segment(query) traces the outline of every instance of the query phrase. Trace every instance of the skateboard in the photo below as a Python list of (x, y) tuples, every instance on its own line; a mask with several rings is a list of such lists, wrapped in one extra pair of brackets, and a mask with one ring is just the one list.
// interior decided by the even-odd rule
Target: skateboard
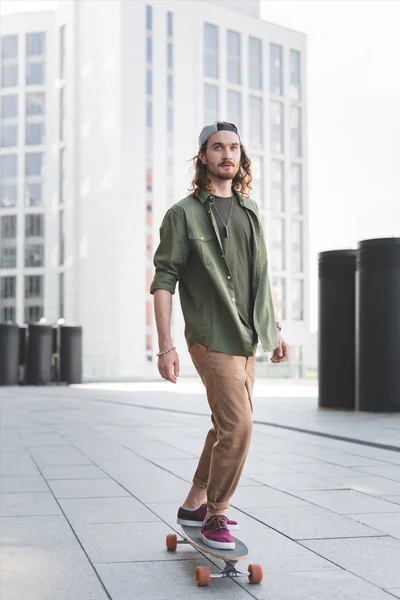
[(211, 578), (220, 578), (227, 577), (231, 578), (242, 577), (248, 577), (250, 583), (255, 584), (261, 583), (263, 576), (262, 566), (256, 564), (248, 566), (248, 571), (241, 571), (235, 567), (237, 562), (248, 557), (248, 547), (242, 542), (235, 537), (235, 550), (226, 550), (213, 548), (205, 544), (200, 537), (200, 532), (201, 528), (197, 527), (181, 525), (181, 530), (184, 539), (178, 540), (177, 534), (169, 534), (166, 538), (166, 546), (168, 551), (176, 551), (178, 544), (189, 544), (200, 552), (224, 561), (225, 567), (215, 574), (211, 572), (209, 567), (201, 566), (197, 567), (196, 572), (196, 584), (199, 586), (209, 586)]

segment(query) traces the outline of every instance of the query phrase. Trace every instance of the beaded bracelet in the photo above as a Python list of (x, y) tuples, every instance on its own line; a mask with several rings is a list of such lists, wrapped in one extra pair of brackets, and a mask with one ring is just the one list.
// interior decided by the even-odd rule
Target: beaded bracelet
[(171, 347), (171, 348), (165, 351), (159, 353), (155, 356), (160, 357), (170, 352), (175, 350), (177, 348), (175, 347)]

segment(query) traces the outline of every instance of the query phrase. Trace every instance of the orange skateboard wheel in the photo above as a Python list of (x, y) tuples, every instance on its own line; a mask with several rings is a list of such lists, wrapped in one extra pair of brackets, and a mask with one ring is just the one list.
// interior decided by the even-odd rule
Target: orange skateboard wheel
[(175, 534), (168, 534), (166, 538), (166, 546), (168, 551), (176, 551), (177, 547), (177, 535)]
[(249, 573), (249, 582), (252, 584), (260, 584), (263, 578), (263, 571), (261, 565), (255, 564), (253, 565), (249, 565), (248, 569)]
[(210, 584), (211, 576), (210, 568), (202, 566), (201, 567), (197, 567), (196, 572), (196, 584), (199, 586), (207, 586)]

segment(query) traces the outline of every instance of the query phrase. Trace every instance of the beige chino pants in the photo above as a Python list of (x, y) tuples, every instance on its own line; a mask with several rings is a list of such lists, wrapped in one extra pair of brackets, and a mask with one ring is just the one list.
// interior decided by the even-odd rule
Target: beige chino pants
[(207, 488), (207, 505), (209, 513), (220, 513), (225, 511), (240, 479), (248, 452), (252, 433), (252, 419), (253, 415), (252, 396), (255, 374), (255, 358), (256, 344), (253, 348), (253, 357), (233, 356), (214, 351), (196, 342), (189, 349), (193, 363), (205, 386), (209, 404), (212, 414), (211, 418), (213, 426), (208, 432), (196, 472), (192, 482), (202, 488)]

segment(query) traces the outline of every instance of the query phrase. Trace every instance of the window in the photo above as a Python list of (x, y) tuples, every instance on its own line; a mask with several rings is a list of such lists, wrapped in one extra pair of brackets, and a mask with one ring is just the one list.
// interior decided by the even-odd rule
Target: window
[(292, 224), (292, 271), (299, 273), (304, 270), (303, 259), (303, 223), (299, 221), (293, 221)]
[(1, 97), (1, 117), (5, 119), (7, 118), (18, 117), (18, 99), (17, 95), (7, 95)]
[(16, 276), (6, 276), (1, 278), (1, 299), (16, 298)]
[(42, 298), (44, 290), (44, 279), (43, 275), (26, 275), (25, 278), (25, 298)]
[(148, 5), (146, 5), (146, 27), (147, 31), (151, 32), (152, 30), (152, 7)]
[(290, 95), (291, 99), (299, 101), (301, 100), (301, 68), (300, 63), (301, 59), (300, 56), (300, 52), (295, 50), (290, 50)]
[(0, 249), (0, 254), (1, 260), (0, 264), (1, 268), (16, 268), (17, 264), (17, 259), (16, 248), (15, 244), (11, 246), (2, 244), (2, 246)]
[(228, 36), (227, 40), (228, 44), (227, 53), (227, 78), (230, 83), (241, 84), (241, 43), (240, 34), (232, 31), (228, 31)]
[(0, 173), (0, 179), (4, 180), (5, 179), (17, 178), (17, 154), (9, 154), (0, 157), (0, 164), (1, 168)]
[(249, 37), (249, 87), (253, 89), (262, 90), (262, 42), (260, 39)]
[(26, 96), (26, 116), (33, 115), (43, 115), (45, 112), (45, 93), (27, 93)]
[(45, 82), (45, 63), (42, 62), (38, 63), (34, 63), (28, 62), (26, 65), (26, 85), (43, 85)]
[(263, 157), (258, 155), (253, 155), (251, 159), (252, 183), (253, 193), (254, 199), (260, 204), (258, 205), (263, 205), (264, 201), (263, 194), (263, 182), (264, 176), (263, 161)]
[(17, 184), (13, 183), (9, 183), (0, 182), (0, 206), (4, 208), (15, 206), (17, 202)]
[(151, 102), (147, 102), (146, 107), (146, 121), (147, 127), (152, 128), (152, 104)]
[(60, 42), (59, 51), (60, 55), (59, 57), (60, 61), (59, 68), (60, 72), (59, 75), (60, 79), (63, 79), (65, 75), (65, 50), (66, 46), (65, 42), (66, 30), (66, 25), (62, 25), (60, 28), (60, 39), (59, 37)]
[(15, 239), (17, 231), (17, 215), (11, 215), (9, 216), (5, 216), (1, 217), (1, 239)]
[(42, 203), (42, 183), (38, 182), (27, 182), (26, 185), (25, 198), (25, 202), (26, 206), (40, 206)]
[(291, 168), (291, 204), (292, 214), (299, 215), (303, 213), (302, 198), (302, 167), (300, 164), (292, 163)]
[(218, 30), (217, 26), (206, 23), (204, 29), (204, 75), (210, 77), (215, 78), (219, 78), (218, 59)]
[(228, 121), (234, 123), (240, 130), (241, 126), (241, 93), (232, 90), (228, 90), (227, 97), (227, 109)]
[(64, 211), (60, 209), (59, 216), (59, 264), (60, 266), (64, 264), (65, 248), (65, 241), (64, 220)]
[(38, 322), (42, 318), (44, 313), (42, 304), (39, 306), (29, 306), (25, 308), (25, 322), (28, 323), (33, 323)]
[(65, 166), (64, 162), (65, 154), (65, 150), (66, 149), (62, 148), (59, 151), (59, 204), (62, 204), (64, 201), (64, 195), (65, 175)]
[(62, 141), (64, 138), (64, 131), (65, 109), (65, 88), (61, 88), (60, 90), (59, 103), (59, 139)]
[(291, 108), (291, 152), (292, 156), (297, 157), (301, 157), (302, 153), (301, 134), (301, 108), (293, 106)]
[(25, 267), (44, 267), (44, 248), (43, 244), (27, 244), (25, 248)]
[(168, 100), (172, 101), (173, 99), (173, 77), (172, 75), (168, 75), (167, 78), (167, 94)]
[(15, 147), (17, 144), (17, 124), (5, 124), (7, 125), (2, 124), (0, 129), (1, 133), (1, 147)]
[(284, 165), (283, 161), (273, 159), (270, 163), (270, 170), (271, 176), (270, 180), (271, 184), (271, 208), (273, 212), (284, 212), (285, 208), (284, 203)]
[(204, 90), (204, 114), (205, 122), (208, 123), (218, 120), (219, 104), (219, 91), (217, 87), (209, 85), (205, 85)]
[(25, 238), (34, 237), (44, 237), (44, 214), (29, 214), (25, 216)]
[(8, 59), (18, 59), (18, 35), (10, 35), (2, 37), (2, 60), (4, 61)]
[(146, 92), (148, 96), (151, 96), (152, 94), (152, 73), (151, 69), (147, 69), (146, 74)]
[(168, 12), (167, 15), (167, 35), (171, 37), (173, 34), (173, 14), (172, 12)]
[(271, 277), (271, 289), (274, 307), (277, 320), (286, 320), (286, 279), (281, 277)]
[(284, 219), (272, 218), (271, 222), (272, 256), (272, 269), (276, 271), (283, 271), (285, 268), (285, 223)]
[[(15, 324), (16, 318), (16, 311), (15, 307), (8, 306), (3, 308), (3, 318), (4, 322), (14, 322)], [(1, 316), (1, 312), (0, 310), (0, 314)], [(0, 319), (1, 321), (1, 317), (0, 315)]]
[(44, 123), (26, 123), (26, 145), (40, 145), (44, 143)]
[(167, 64), (168, 68), (172, 68), (173, 66), (173, 47), (171, 43), (168, 43), (167, 48)]
[(271, 102), (271, 153), (282, 154), (284, 151), (284, 134), (283, 111), (283, 105), (279, 102)]
[(26, 52), (27, 56), (43, 56), (45, 53), (45, 40), (46, 34), (41, 32), (39, 33), (28, 33), (26, 36)]
[(65, 316), (64, 312), (65, 294), (65, 278), (64, 273), (60, 273), (59, 276), (59, 318), (64, 318)]
[(274, 44), (270, 44), (270, 93), (274, 95), (283, 95), (283, 65), (282, 50), (282, 46)]
[(7, 65), (3, 63), (2, 68), (2, 88), (10, 87), (14, 87), (18, 85), (18, 65)]
[(250, 96), (250, 113), (249, 117), (250, 131), (250, 146), (256, 148), (262, 146), (263, 142), (263, 120), (262, 116), (263, 108), (262, 99), (258, 97), (254, 96)]
[(292, 316), (294, 320), (303, 321), (304, 319), (304, 280), (300, 279), (294, 279), (292, 282)]
[(148, 65), (152, 63), (152, 40), (149, 36), (147, 39), (146, 37), (146, 49), (147, 63)]

